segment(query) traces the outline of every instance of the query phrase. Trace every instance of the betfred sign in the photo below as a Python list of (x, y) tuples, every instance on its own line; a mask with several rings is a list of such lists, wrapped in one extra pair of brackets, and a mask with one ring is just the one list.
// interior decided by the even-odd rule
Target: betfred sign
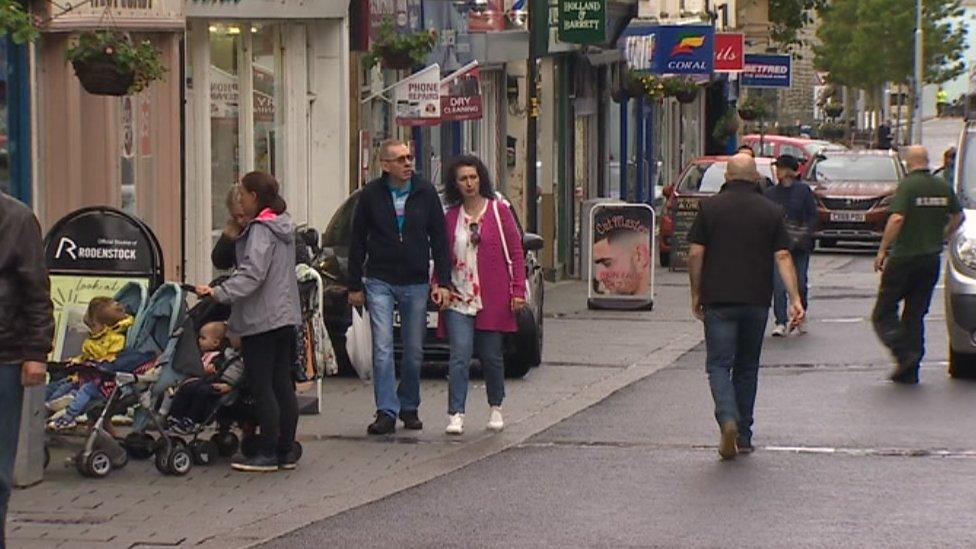
[(791, 65), (792, 57), (788, 55), (769, 55), (747, 54), (745, 58), (744, 68), (740, 78), (740, 85), (747, 87), (787, 88), (791, 87)]
[(717, 72), (741, 72), (744, 68), (744, 35), (741, 33), (716, 33), (714, 50), (715, 54), (714, 69)]

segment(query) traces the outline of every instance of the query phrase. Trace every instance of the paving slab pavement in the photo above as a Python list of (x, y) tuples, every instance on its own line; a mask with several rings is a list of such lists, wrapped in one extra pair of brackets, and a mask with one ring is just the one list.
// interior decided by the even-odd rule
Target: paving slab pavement
[(135, 461), (104, 479), (83, 479), (65, 462), (70, 449), (56, 447), (43, 484), (14, 492), (8, 522), (8, 545), (13, 549), (24, 547), (127, 547), (170, 546), (237, 547), (252, 545), (430, 480), (518, 444), (549, 427), (671, 363), (701, 341), (701, 326), (690, 318), (685, 274), (660, 272), (656, 311), (627, 313), (585, 310), (585, 285), (574, 281), (548, 287), (544, 364), (522, 380), (507, 380), (506, 431), (492, 435), (482, 428), (488, 412), (482, 379), (474, 379), (469, 393), (468, 430), (464, 436), (455, 438), (442, 434), (446, 419), (447, 383), (442, 377), (422, 380), (424, 431), (400, 431), (394, 436), (371, 438), (364, 433), (373, 411), (372, 388), (356, 379), (326, 379), (323, 415), (302, 417), (298, 435), (306, 450), (298, 470), (265, 475), (242, 474), (231, 471), (225, 462), (209, 467), (196, 467), (185, 477), (162, 477), (149, 461)]

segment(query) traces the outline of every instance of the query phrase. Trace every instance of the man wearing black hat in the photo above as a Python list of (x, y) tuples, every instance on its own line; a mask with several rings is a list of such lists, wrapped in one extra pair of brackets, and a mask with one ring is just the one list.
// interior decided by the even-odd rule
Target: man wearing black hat
[[(774, 162), (778, 184), (765, 190), (766, 197), (784, 208), (786, 216), (786, 225), (791, 237), (790, 250), (795, 268), (804, 310), (808, 308), (808, 290), (807, 275), (813, 244), (812, 234), (817, 222), (817, 207), (815, 197), (810, 187), (798, 179), (799, 161), (796, 157), (789, 155), (781, 155)], [(787, 300), (787, 291), (782, 279), (774, 271), (774, 282), (773, 305), (775, 324), (772, 334), (775, 338), (788, 335)], [(806, 333), (803, 324), (797, 326), (798, 333)]]

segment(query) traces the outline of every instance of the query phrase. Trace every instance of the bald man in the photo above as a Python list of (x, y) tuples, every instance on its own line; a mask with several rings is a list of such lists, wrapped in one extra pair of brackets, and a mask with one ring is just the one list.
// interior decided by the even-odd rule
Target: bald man
[[(892, 382), (903, 384), (917, 384), (920, 363), (924, 354), (924, 321), (939, 274), (944, 240), (958, 229), (963, 219), (962, 211), (957, 197), (945, 180), (930, 173), (928, 153), (923, 146), (911, 146), (905, 152), (905, 161), (910, 175), (899, 184), (890, 207), (891, 211), (875, 261), (875, 270), (882, 273), (880, 285), (872, 319), (875, 331), (881, 341), (893, 354), (897, 366), (889, 376)], [(903, 309), (899, 317), (899, 306), (903, 301)]]
[(757, 387), (759, 363), (773, 288), (773, 269), (774, 263), (787, 289), (790, 300), (789, 321), (791, 326), (799, 326), (805, 315), (790, 252), (790, 238), (786, 228), (783, 208), (756, 192), (759, 175), (753, 157), (740, 153), (729, 160), (726, 175), (726, 183), (718, 194), (703, 201), (689, 234), (690, 247), (689, 264), (693, 315), (704, 323), (706, 350), (706, 369), (715, 406), (715, 417), (720, 429), (719, 453), (722, 459), (732, 459), (739, 453), (752, 452), (753, 412)]

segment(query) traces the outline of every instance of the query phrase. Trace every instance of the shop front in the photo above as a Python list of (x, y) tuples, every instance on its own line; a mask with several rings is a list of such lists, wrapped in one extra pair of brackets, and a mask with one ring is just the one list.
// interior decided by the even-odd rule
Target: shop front
[(185, 242), (188, 279), (205, 280), (212, 276), (209, 253), (227, 220), (226, 197), (231, 187), (245, 174), (256, 169), (273, 173), (279, 181), (294, 220), (322, 230), (349, 192), (349, 94), (347, 5), (333, 0), (316, 2), (255, 0), (232, 4), (193, 1), (187, 4), (186, 77), (186, 227)]
[[(36, 45), (35, 101), (36, 107), (36, 142), (33, 204), (44, 226), (49, 227), (67, 213), (86, 206), (112, 206), (138, 217), (148, 224), (158, 236), (168, 263), (165, 275), (170, 279), (181, 278), (181, 172), (181, 123), (180, 48), (185, 22), (183, 0), (157, 0), (153, 2), (105, 3), (92, 2), (63, 8), (53, 3), (46, 4), (48, 20)], [(122, 96), (92, 95), (82, 88), (71, 64), (66, 61), (66, 51), (77, 39), (78, 33), (89, 30), (102, 30), (128, 34), (134, 41), (149, 40), (157, 51), (166, 71), (162, 80), (153, 82), (141, 93)]]

